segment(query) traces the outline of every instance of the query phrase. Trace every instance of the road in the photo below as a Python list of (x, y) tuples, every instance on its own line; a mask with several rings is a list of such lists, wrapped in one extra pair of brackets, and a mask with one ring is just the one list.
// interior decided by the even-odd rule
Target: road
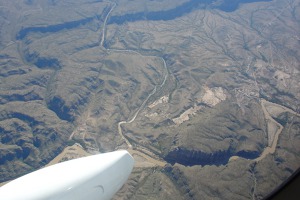
[[(265, 104), (267, 101), (263, 99), (260, 100), (262, 108), (266, 121), (270, 120), (268, 121), (275, 123), (279, 128), (276, 132), (272, 143), (271, 146), (267, 146), (264, 150), (263, 153), (257, 158), (253, 160), (257, 162), (258, 162), (265, 158), (268, 154), (272, 154), (275, 152), (277, 145), (279, 137), (283, 129), (283, 126), (275, 120), (273, 118), (267, 110)], [(285, 108), (285, 110), (292, 113), (293, 114), (295, 114), (295, 112), (280, 105), (273, 103), (271, 103), (275, 106), (278, 106), (282, 108)], [(272, 102), (267, 102), (270, 103)], [(269, 132), (268, 134), (270, 134)]]
[(106, 30), (105, 31), (106, 27), (107, 21), (110, 14), (112, 12), (116, 5), (116, 2), (115, 4), (114, 2), (112, 7), (105, 18), (103, 26), (102, 35), (101, 41), (100, 42), (100, 46), (103, 46), (103, 44), (105, 40), (105, 36)]
[[(159, 160), (153, 158), (149, 159), (149, 156), (145, 154), (141, 151), (133, 150), (132, 149), (132, 145), (124, 135), (124, 134), (122, 130), (122, 125), (125, 124), (129, 124), (134, 122), (137, 118), (140, 112), (144, 107), (148, 101), (150, 97), (151, 97), (155, 94), (157, 90), (157, 85), (144, 101), (135, 113), (133, 117), (129, 120), (125, 121), (122, 121), (118, 123), (118, 133), (128, 146), (129, 149), (131, 149), (130, 151), (134, 151), (135, 153), (139, 152), (138, 154), (143, 157), (152, 162), (156, 162), (162, 164)], [(268, 154), (272, 154), (275, 152), (277, 145), (279, 136), (283, 130), (283, 126), (280, 124), (275, 120), (273, 118), (267, 110), (265, 105), (266, 101), (267, 100), (261, 99), (261, 104), (264, 115), (266, 120), (269, 120), (275, 124), (279, 127), (275, 134), (273, 141), (271, 145), (266, 147), (263, 152), (258, 158), (254, 159), (255, 162), (258, 162), (265, 158)], [(108, 13), (105, 19), (103, 29), (102, 37), (100, 45), (105, 49), (104, 45), (103, 44), (105, 40), (106, 24), (110, 14), (116, 6), (115, 2), (111, 9)], [(150, 57), (155, 57), (160, 59), (163, 61), (164, 67), (166, 71), (166, 74), (162, 83), (159, 85), (161, 89), (164, 86), (166, 81), (168, 77), (168, 72), (165, 60), (161, 57), (155, 56), (147, 56)], [(143, 56), (141, 53), (133, 50), (129, 50), (123, 49), (125, 50), (117, 49), (106, 49), (107, 51), (122, 52), (132, 53), (137, 54)], [(272, 103), (274, 106), (278, 106), (282, 108), (286, 111), (296, 115), (298, 116), (300, 115), (291, 110), (282, 106)], [(235, 160), (239, 157), (236, 156), (232, 156), (231, 160)]]
[[(103, 46), (105, 42), (106, 36), (107, 22), (110, 15), (118, 4), (111, 2), (112, 6), (105, 18), (102, 31), (102, 35), (100, 43), (100, 46), (107, 51), (110, 52), (131, 53), (146, 57), (153, 57), (162, 60), (166, 73), (162, 82), (160, 85), (156, 85), (152, 91), (148, 96), (143, 102), (134, 114), (132, 118), (127, 120), (121, 121), (117, 124), (118, 128), (118, 133), (127, 145), (129, 151), (143, 157), (149, 161), (158, 165), (159, 166), (163, 166), (167, 164), (159, 160), (151, 157), (143, 152), (143, 150), (137, 147), (136, 150), (132, 150), (133, 147), (129, 140), (125, 137), (122, 128), (122, 124), (130, 124), (134, 122), (138, 117), (138, 116), (141, 111), (145, 106), (150, 98), (157, 92), (159, 86), (161, 89), (165, 84), (169, 76), (167, 66), (164, 58), (158, 56), (148, 55), (144, 55), (137, 51), (128, 49), (110, 49)], [(283, 129), (283, 126), (273, 119), (273, 118), (266, 108), (266, 103), (279, 107), (285, 111), (285, 112), (289, 112), (298, 116), (300, 115), (292, 110), (280, 105), (269, 102), (261, 98), (260, 102), (266, 120), (271, 122), (275, 124), (275, 125), (279, 127), (274, 135), (274, 138), (271, 144), (265, 148), (262, 154), (257, 158), (253, 161), (258, 162), (265, 158), (269, 154), (273, 154), (276, 149), (279, 137)], [(230, 158), (231, 161), (235, 160), (239, 158), (238, 156), (234, 156)], [(69, 137), (72, 138), (73, 134)]]
[(128, 147), (128, 151), (132, 153), (132, 154), (136, 154), (143, 157), (144, 158), (149, 162), (154, 163), (154, 164), (162, 167), (166, 165), (167, 163), (157, 159), (149, 156), (142, 152), (138, 147), (134, 150), (132, 149), (133, 147), (129, 140), (125, 137), (123, 132), (122, 129), (122, 125), (125, 124), (129, 124), (134, 122), (137, 118), (140, 112), (145, 106), (150, 98), (157, 92), (158, 87), (162, 88), (165, 84), (169, 76), (166, 63), (164, 59), (164, 58), (156, 56), (148, 55), (144, 55), (137, 51), (132, 50), (112, 49), (105, 48), (103, 45), (105, 41), (105, 36), (107, 20), (108, 20), (109, 16), (113, 10), (116, 6), (116, 2), (115, 4), (114, 2), (112, 7), (105, 18), (105, 19), (102, 32), (102, 36), (100, 44), (105, 50), (112, 52), (124, 52), (136, 54), (146, 57), (153, 57), (162, 60), (165, 69), (165, 73), (164, 78), (161, 84), (160, 85), (156, 85), (152, 91), (148, 96), (143, 102), (130, 120), (122, 121), (118, 123), (118, 132), (121, 138), (124, 140)]

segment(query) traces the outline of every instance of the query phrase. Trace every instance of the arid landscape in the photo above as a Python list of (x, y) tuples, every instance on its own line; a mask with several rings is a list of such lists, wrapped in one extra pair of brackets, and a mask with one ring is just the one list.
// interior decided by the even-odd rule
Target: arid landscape
[(236, 1), (222, 0), (62, 0), (0, 0), (0, 182), (4, 183), (42, 167), (74, 158), (123, 149), (129, 150), (135, 160), (134, 169), (128, 181), (113, 199), (263, 199), (294, 173), (300, 166), (300, 0), (240, 0)]

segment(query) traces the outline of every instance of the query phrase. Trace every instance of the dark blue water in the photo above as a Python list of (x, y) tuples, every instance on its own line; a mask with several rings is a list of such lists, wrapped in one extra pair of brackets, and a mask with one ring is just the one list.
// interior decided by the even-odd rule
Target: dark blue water
[(78, 26), (86, 24), (94, 19), (93, 17), (89, 17), (91, 18), (80, 19), (82, 20), (68, 22), (60, 24), (53, 25), (42, 27), (32, 27), (22, 28), (19, 32), (16, 37), (17, 40), (21, 40), (26, 37), (28, 33), (33, 32), (47, 33), (50, 32), (56, 32), (60, 31), (64, 29), (72, 29), (78, 27)]
[(131, 14), (127, 14), (119, 16), (113, 16), (109, 18), (108, 24), (122, 24), (126, 22), (134, 21), (145, 20), (145, 19), (154, 21), (163, 20), (165, 21), (174, 19), (182, 16), (194, 10), (199, 9), (207, 9), (205, 8), (213, 9), (217, 9), (226, 12), (232, 12), (236, 10), (239, 6), (241, 3), (264, 2), (273, 1), (271, 0), (224, 0), (220, 5), (216, 6), (212, 5), (216, 0), (192, 0), (190, 1), (185, 3), (173, 9), (162, 11), (149, 12), (145, 13), (146, 12), (140, 12)]
[(239, 5), (245, 3), (263, 2), (269, 2), (273, 0), (223, 0), (223, 3), (218, 7), (217, 8), (225, 12), (232, 12), (236, 10), (237, 8), (238, 10)]
[[(175, 8), (169, 10), (150, 12), (140, 12), (122, 15), (120, 16), (111, 16), (108, 21), (108, 24), (121, 24), (132, 21), (136, 21), (145, 20), (145, 19), (155, 21), (162, 20), (166, 21), (175, 19), (193, 11), (199, 9), (217, 9), (226, 12), (232, 12), (239, 8), (240, 3), (264, 2), (273, 1), (271, 0), (224, 0), (219, 6), (214, 6), (213, 3), (217, 0), (191, 0)], [(56, 32), (60, 31), (64, 29), (71, 29), (76, 28), (79, 26), (84, 25), (90, 22), (96, 18), (101, 18), (100, 14), (99, 16), (91, 17), (75, 21), (68, 22), (44, 27), (27, 27), (20, 30), (15, 39), (21, 40), (25, 38), (30, 32), (39, 32), (41, 33)], [(106, 15), (107, 10), (106, 8), (103, 14), (102, 12), (102, 16)]]
[(129, 21), (133, 21), (146, 20), (144, 19), (151, 20), (155, 20), (153, 21), (160, 20), (171, 20), (182, 16), (186, 14), (199, 7), (201, 5), (200, 4), (204, 6), (212, 2), (212, 0), (191, 0), (191, 1), (184, 3), (181, 5), (173, 9), (162, 11), (149, 12), (145, 13), (146, 12), (141, 12), (119, 16), (113, 16), (109, 18), (108, 23), (109, 24), (115, 23), (118, 24), (122, 24), (125, 22)]

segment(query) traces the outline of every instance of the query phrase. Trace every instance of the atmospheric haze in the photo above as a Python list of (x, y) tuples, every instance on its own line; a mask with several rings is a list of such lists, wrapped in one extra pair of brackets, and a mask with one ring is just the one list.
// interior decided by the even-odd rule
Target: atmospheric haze
[(299, 69), (300, 47), (300, 0), (278, 0), (111, 0), (79, 0), (75, 1), (63, 0), (0, 0), (0, 173), (0, 182), (9, 181), (50, 164), (84, 156), (124, 149), (133, 155), (135, 162), (130, 178), (112, 199), (261, 199), (267, 196), (292, 175), (300, 167), (300, 117), (299, 113), (300, 97)]

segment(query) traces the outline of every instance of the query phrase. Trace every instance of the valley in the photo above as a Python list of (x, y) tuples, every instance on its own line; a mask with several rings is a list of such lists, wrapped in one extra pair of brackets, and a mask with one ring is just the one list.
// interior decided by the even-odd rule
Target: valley
[(5, 182), (42, 167), (69, 159), (117, 150), (126, 149), (132, 154), (135, 160), (134, 170), (124, 187), (115, 195), (114, 199), (262, 199), (295, 172), (300, 167), (299, 146), (300, 105), (299, 64), (299, 42), (298, 38), (300, 14), (300, 0), (283, 1), (236, 1), (230, 4), (227, 0), (221, 1), (170, 0), (156, 1), (138, 0), (96, 1), (80, 0), (75, 2), (65, 1), (14, 1), (0, 1), (0, 64), (0, 182)]

